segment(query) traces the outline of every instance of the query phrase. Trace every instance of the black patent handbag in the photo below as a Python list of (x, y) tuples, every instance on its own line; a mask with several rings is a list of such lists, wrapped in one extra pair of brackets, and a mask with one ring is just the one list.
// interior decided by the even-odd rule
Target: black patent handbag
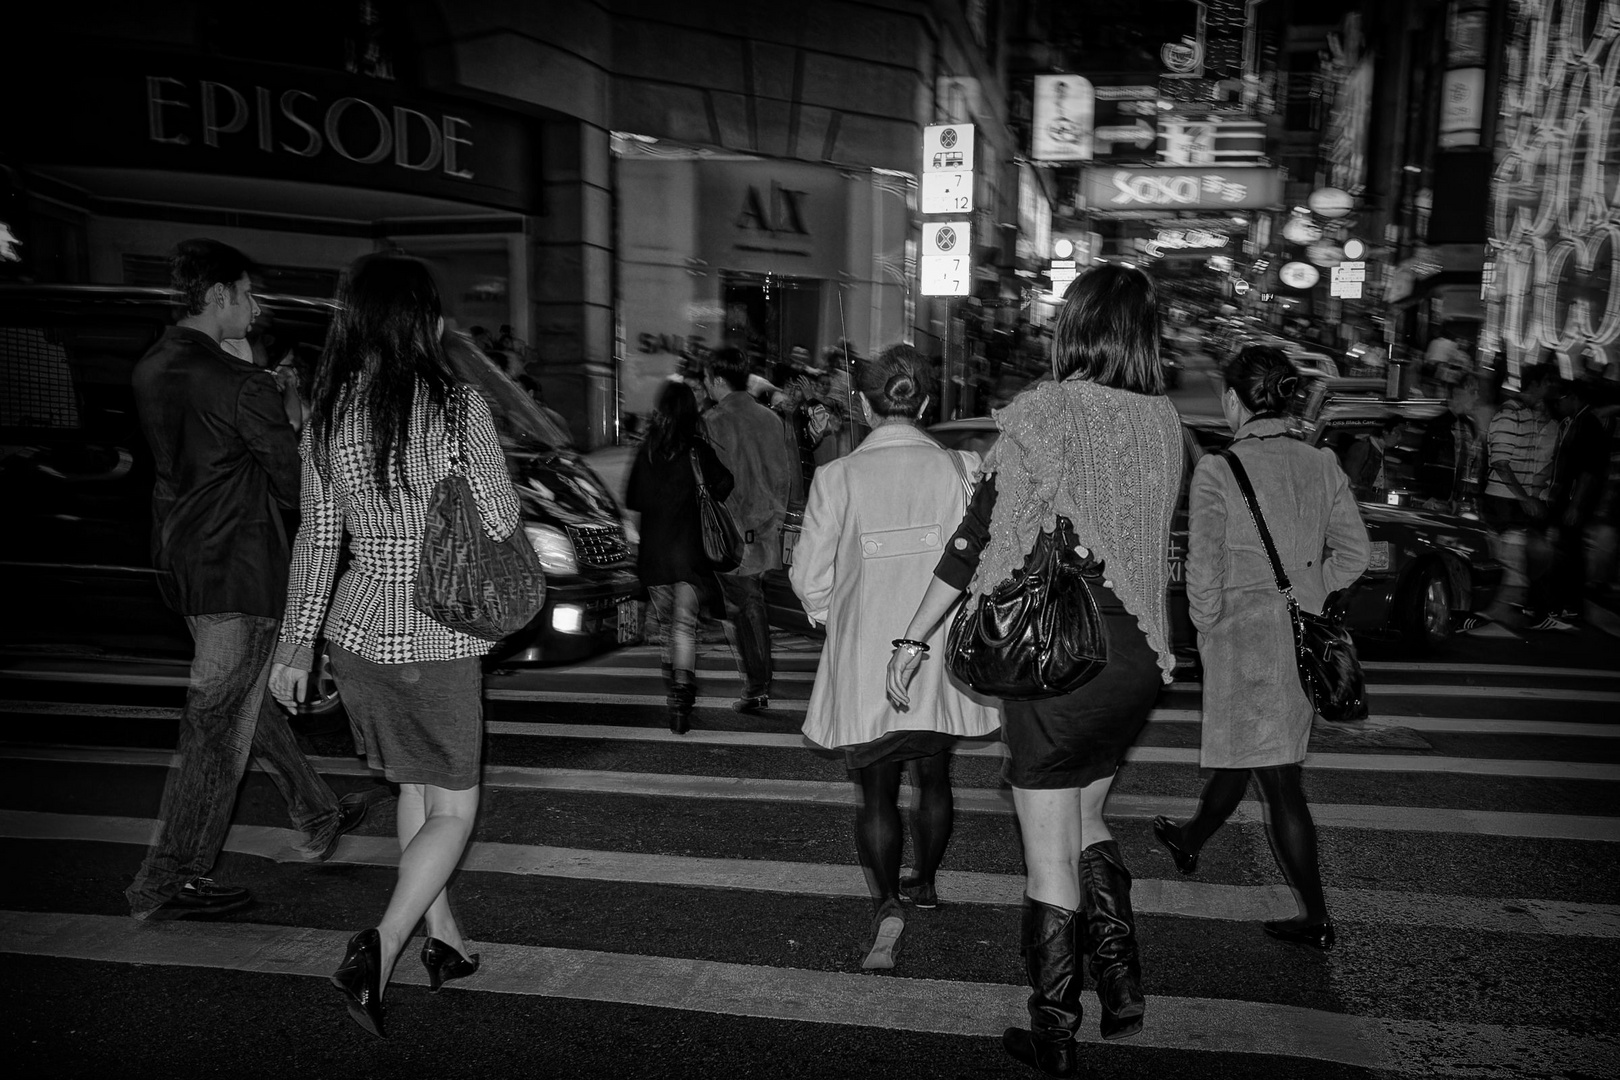
[(471, 391), (457, 387), (446, 402), (446, 424), (451, 442), (451, 471), (435, 487), (427, 511), (421, 552), (413, 590), (414, 607), (452, 630), (495, 642), (525, 627), (543, 608), (546, 590), (545, 574), (521, 525), (503, 540), (492, 539), (485, 531), (473, 491), (467, 480), (465, 405), (460, 396)]
[(1098, 575), (1095, 560), (1082, 560), (1075, 552), (1076, 541), (1070, 521), (1059, 517), (1055, 530), (1041, 533), (1021, 569), (957, 613), (946, 642), (951, 673), (979, 693), (1008, 700), (1032, 700), (1072, 693), (1097, 676), (1107, 663), (1107, 635), (1100, 611), (1086, 579)]
[(1296, 657), (1301, 686), (1317, 713), (1326, 721), (1346, 723), (1368, 718), (1364, 676), (1352, 637), (1345, 626), (1342, 611), (1331, 596), (1321, 616), (1304, 610), (1298, 603), (1262, 515), (1253, 486), (1238, 457), (1229, 450), (1221, 451), (1233, 472), (1269, 558), (1278, 589), (1286, 599), (1294, 635)]

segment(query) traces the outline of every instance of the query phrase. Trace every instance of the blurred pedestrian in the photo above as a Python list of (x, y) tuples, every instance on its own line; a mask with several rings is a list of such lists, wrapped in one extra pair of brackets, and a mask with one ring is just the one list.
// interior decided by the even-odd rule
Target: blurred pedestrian
[(1418, 454), (1418, 486), (1431, 508), (1454, 514), (1477, 504), (1481, 491), (1485, 457), (1485, 434), (1476, 415), (1479, 407), (1479, 381), (1473, 374), (1466, 374), (1446, 388), (1447, 410), (1425, 424)]
[(136, 919), (179, 919), (220, 915), (252, 904), (250, 890), (218, 883), (206, 876), (219, 856), (250, 753), (262, 760), (289, 809), (294, 826), (307, 836), (304, 856), (323, 861), (365, 814), (366, 802), (358, 794), (339, 800), (301, 752), (285, 717), (266, 700), (265, 690), (283, 599), (288, 550), (280, 512), (298, 497), (297, 445), (278, 389), (269, 372), (222, 350), (221, 340), (243, 338), (258, 313), (246, 255), (217, 241), (197, 239), (180, 243), (171, 260), (171, 275), (186, 312), (141, 359), (131, 376), (137, 415), (154, 457), (153, 562), (166, 603), (184, 618), (195, 646), (177, 746), (178, 764), (167, 774), (155, 837), (126, 896)]
[[(287, 583), (287, 612), (270, 684), (277, 700), (290, 709), (305, 689), (317, 637), (324, 634), (357, 747), (371, 766), (399, 786), (396, 816), (401, 853), (396, 884), (380, 923), (353, 936), (332, 981), (347, 997), (351, 1016), (372, 1035), (383, 1035), (383, 995), (398, 957), (425, 917), (427, 937), (421, 955), (431, 991), (478, 968), (450, 908), (446, 886), (470, 839), (480, 797), (482, 742), (482, 659), (491, 642), (446, 628), (412, 604), (430, 498), (453, 467), (464, 468), (486, 534), (500, 540), (520, 527), (520, 511), (489, 406), (471, 386), (458, 382), (442, 344), (444, 328), (439, 294), (422, 263), (389, 254), (358, 259), (340, 284), (338, 310), (317, 375), (314, 408), (303, 441), (302, 519)], [(340, 579), (337, 571), (345, 547), (349, 557)], [(451, 465), (458, 446), (463, 464)]]
[(781, 418), (748, 395), (748, 363), (737, 349), (727, 347), (713, 351), (705, 369), (705, 388), (715, 404), (704, 416), (708, 438), (736, 482), (726, 504), (746, 543), (743, 560), (735, 570), (718, 575), (727, 615), (727, 632), (745, 685), (733, 708), (751, 714), (769, 708), (772, 674), (770, 630), (761, 577), (766, 571), (781, 568), (781, 531), (798, 464), (790, 456)]
[[(1253, 775), (1261, 794), (1272, 851), (1301, 911), (1296, 917), (1263, 924), (1270, 936), (1326, 951), (1336, 939), (1321, 883), (1314, 823), (1303, 791), (1301, 770), (1315, 713), (1299, 682), (1293, 625), (1270, 559), (1231, 466), (1222, 455), (1208, 455), (1197, 465), (1190, 493), (1187, 586), (1190, 618), (1198, 632), (1204, 675), (1200, 767), (1208, 773), (1196, 814), (1183, 824), (1156, 817), (1153, 830), (1184, 875), (1194, 872), (1201, 849), (1238, 806)], [(1225, 366), (1222, 406), (1235, 437), (1230, 449), (1251, 479), (1260, 511), (1301, 608), (1319, 614), (1332, 593), (1350, 586), (1367, 568), (1371, 545), (1351, 488), (1332, 451), (1288, 438), (1285, 414), (1300, 377), (1290, 360), (1276, 348), (1250, 345)]]
[[(904, 924), (901, 895), (923, 907), (937, 906), (936, 875), (950, 837), (953, 811), (949, 772), (951, 750), (958, 737), (986, 736), (999, 725), (993, 704), (969, 696), (950, 682), (943, 662), (930, 663), (911, 688), (909, 709), (899, 710), (878, 692), (888, 654), (882, 647), (901, 637), (910, 604), (925, 591), (946, 539), (962, 521), (977, 455), (946, 450), (916, 425), (931, 396), (928, 364), (909, 346), (897, 344), (862, 366), (860, 398), (873, 432), (851, 454), (817, 471), (790, 577), (811, 621), (827, 626), (827, 634), (803, 731), (817, 745), (841, 750), (860, 794), (855, 819), (856, 847), (875, 893), (871, 944), (862, 968), (890, 968)], [(914, 873), (901, 880), (902, 826), (897, 801), (901, 776), (908, 771), (918, 799), (913, 825)], [(945, 633), (939, 626), (924, 644), (943, 653)]]
[(1594, 407), (1598, 386), (1589, 378), (1561, 380), (1552, 398), (1553, 409), (1562, 422), (1548, 494), (1547, 530), (1554, 561), (1536, 606), (1547, 618), (1574, 625), (1583, 618), (1587, 571), (1586, 544), (1588, 527), (1593, 526), (1608, 477), (1610, 438), (1606, 427)]
[(1542, 630), (1571, 629), (1570, 625), (1545, 612), (1533, 614), (1523, 609), (1529, 602), (1533, 571), (1538, 578), (1542, 570), (1540, 553), (1545, 546), (1546, 492), (1550, 482), (1559, 426), (1548, 410), (1549, 396), (1557, 384), (1557, 374), (1550, 364), (1528, 365), (1519, 372), (1519, 390), (1508, 397), (1490, 421), (1487, 437), (1488, 472), (1482, 500), (1482, 516), (1490, 531), (1494, 552), (1503, 569), (1501, 584), (1486, 614), (1496, 622), (1523, 625)]
[(711, 498), (724, 503), (734, 487), (733, 477), (702, 434), (696, 398), (685, 382), (667, 382), (661, 390), (646, 435), (633, 461), (626, 494), (626, 507), (641, 513), (637, 568), (642, 583), (648, 588), (654, 613), (664, 632), (663, 667), (671, 731), (679, 735), (688, 731), (696, 695), (696, 642), (700, 589), (714, 574), (703, 550), (695, 469), (700, 469)]
[(1002, 1041), (1008, 1054), (1052, 1077), (1076, 1075), (1075, 1034), (1080, 1022), (1081, 958), (1088, 955), (1102, 1008), (1102, 1036), (1118, 1039), (1140, 1031), (1145, 1011), (1128, 869), (1102, 813), (1118, 764), (1141, 730), (1176, 662), (1169, 644), (1167, 549), (1186, 453), (1178, 414), (1165, 394), (1156, 348), (1159, 318), (1156, 291), (1148, 275), (1111, 263), (1088, 270), (1069, 286), (1056, 323), (1051, 362), (1053, 381), (1038, 382), (995, 416), (1002, 435), (987, 458), (972, 502), (890, 661), (886, 687), (896, 706), (908, 705), (907, 687), (924, 660), (930, 635), (964, 590), (973, 604), (1023, 568), (1040, 535), (1066, 520), (1089, 558), (1101, 561), (1103, 580), (1090, 585), (1107, 627), (1107, 664), (1100, 674), (1070, 695), (1002, 703), (1002, 731), (1028, 875), (1021, 925), (1022, 951), (1031, 985), (1029, 1028), (1007, 1028)]

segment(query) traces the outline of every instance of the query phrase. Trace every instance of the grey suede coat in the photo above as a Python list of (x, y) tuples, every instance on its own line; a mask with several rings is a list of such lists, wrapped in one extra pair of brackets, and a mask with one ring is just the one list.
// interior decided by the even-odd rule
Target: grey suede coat
[[(1218, 455), (1207, 455), (1196, 467), (1190, 493), (1187, 589), (1191, 621), (1198, 632), (1203, 671), (1202, 768), (1250, 768), (1301, 762), (1305, 756), (1314, 710), (1299, 684), (1291, 624), (1263, 545), (1229, 465)], [(1366, 529), (1347, 480), (1330, 450), (1313, 448), (1287, 435), (1281, 419), (1259, 419), (1243, 425), (1231, 447), (1245, 467), (1295, 595), (1304, 610), (1320, 613), (1328, 595), (1353, 583), (1364, 572), (1371, 554)]]

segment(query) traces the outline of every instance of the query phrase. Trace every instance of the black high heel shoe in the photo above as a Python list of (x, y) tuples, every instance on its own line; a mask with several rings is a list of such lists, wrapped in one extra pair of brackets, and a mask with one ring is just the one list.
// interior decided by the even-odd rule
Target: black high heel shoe
[(1196, 871), (1198, 860), (1198, 852), (1188, 852), (1183, 845), (1182, 829), (1167, 817), (1161, 815), (1154, 818), (1152, 825), (1153, 832), (1159, 843), (1170, 852), (1180, 875), (1190, 875)]
[(348, 997), (348, 1011), (357, 1024), (374, 1036), (384, 1038), (384, 1009), (381, 998), (381, 944), (379, 932), (374, 928), (357, 933), (350, 941), (343, 962), (331, 977), (331, 982)]
[(429, 992), (438, 992), (445, 982), (470, 976), (480, 968), (480, 957), (476, 953), (464, 958), (458, 951), (436, 938), (427, 937), (421, 952), (421, 960), (429, 975)]

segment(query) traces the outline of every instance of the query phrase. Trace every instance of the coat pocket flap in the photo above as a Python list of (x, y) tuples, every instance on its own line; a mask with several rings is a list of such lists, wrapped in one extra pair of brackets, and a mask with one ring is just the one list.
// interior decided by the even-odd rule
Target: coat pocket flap
[(940, 524), (885, 530), (868, 531), (860, 533), (862, 559), (871, 559), (922, 554), (937, 555), (943, 549), (944, 531)]

